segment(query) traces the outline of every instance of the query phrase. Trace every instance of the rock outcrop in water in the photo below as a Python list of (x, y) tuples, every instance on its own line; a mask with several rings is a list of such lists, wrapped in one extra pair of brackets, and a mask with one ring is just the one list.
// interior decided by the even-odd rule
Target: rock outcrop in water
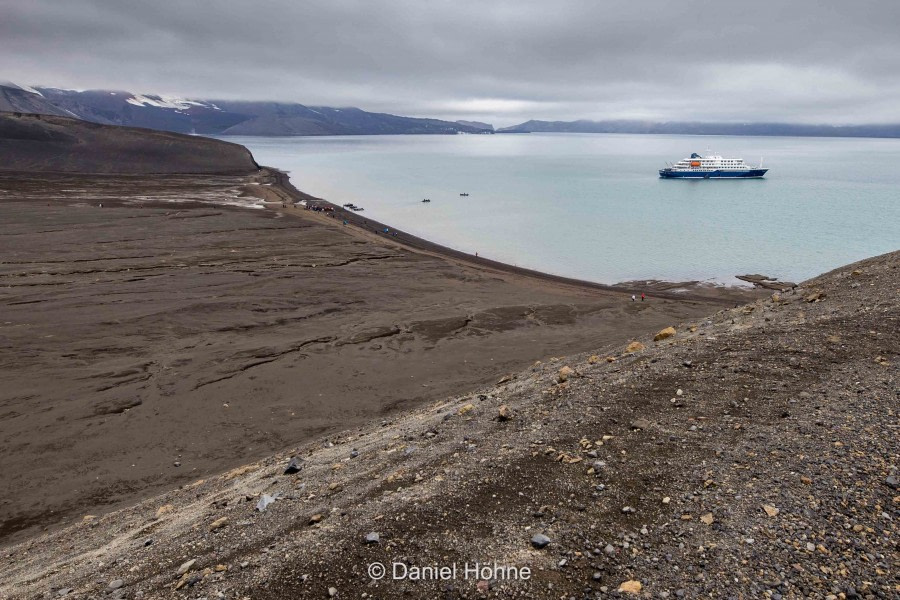
[[(540, 363), (489, 388), (318, 441), (119, 511), (8, 549), (0, 561), (0, 595), (19, 597), (71, 596), (277, 598), (370, 597), (478, 597), (557, 598), (644, 594), (648, 597), (817, 597), (824, 598), (893, 597), (897, 594), (898, 532), (897, 460), (898, 362), (900, 358), (900, 251), (845, 267), (763, 300), (675, 326), (676, 334), (654, 342), (651, 331), (641, 338), (644, 349), (630, 354), (623, 343), (586, 355)], [(391, 580), (392, 567), (453, 566), (460, 568), (457, 580)], [(528, 580), (488, 574), (464, 579), (461, 569), (476, 562), (531, 569)], [(289, 457), (304, 458), (301, 472), (284, 475)], [(262, 513), (255, 508), (263, 494), (278, 498)], [(371, 578), (373, 563), (387, 565), (387, 578)]]

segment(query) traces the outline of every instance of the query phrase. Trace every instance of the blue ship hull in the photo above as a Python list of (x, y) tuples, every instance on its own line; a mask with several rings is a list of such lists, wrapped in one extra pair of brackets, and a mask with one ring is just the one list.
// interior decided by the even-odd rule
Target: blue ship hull
[(677, 171), (669, 169), (661, 169), (659, 173), (660, 178), (679, 178), (702, 179), (735, 178), (762, 178), (766, 173), (768, 169), (751, 169), (740, 171), (708, 171), (704, 172), (700, 171)]

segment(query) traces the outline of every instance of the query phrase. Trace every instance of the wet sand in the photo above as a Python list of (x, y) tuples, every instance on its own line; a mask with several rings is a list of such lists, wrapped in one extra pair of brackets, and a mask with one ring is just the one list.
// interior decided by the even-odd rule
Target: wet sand
[(389, 239), (317, 213), (276, 205), (266, 210), (214, 205), (249, 192), (290, 200), (303, 196), (265, 172), (256, 179), (220, 176), (0, 176), (0, 466), (0, 543), (4, 543), (244, 464), (315, 436), (346, 429), (397, 410), (474, 389), (540, 359), (589, 350), (732, 306), (760, 293), (715, 289), (651, 293), (648, 302), (632, 303), (626, 291), (534, 273), (470, 257), (406, 236)]

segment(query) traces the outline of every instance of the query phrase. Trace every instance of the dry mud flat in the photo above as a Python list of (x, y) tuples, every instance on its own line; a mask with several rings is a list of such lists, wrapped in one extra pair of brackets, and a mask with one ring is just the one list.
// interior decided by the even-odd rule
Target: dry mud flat
[[(672, 321), (675, 331), (641, 337), (638, 344), (600, 344), (595, 352), (542, 362), (476, 391), (312, 442), (113, 513), (5, 549), (0, 565), (5, 578), (0, 593), (11, 597), (124, 598), (606, 598), (896, 598), (900, 592), (898, 576), (898, 363), (900, 356), (900, 252), (848, 266), (755, 303), (695, 320)], [(531, 569), (529, 579), (393, 580), (394, 565), (451, 567), (477, 562)], [(373, 563), (385, 564), (389, 576), (374, 581), (369, 572)], [(262, 512), (260, 500), (275, 498)]]
[(620, 292), (542, 280), (444, 258), (437, 247), (412, 250), (308, 211), (221, 206), (253, 204), (248, 192), (271, 199), (291, 199), (270, 174), (250, 178), (221, 176), (109, 177), (52, 176), (32, 177), (0, 176), (0, 467), (0, 543), (8, 544), (59, 523), (75, 521), (269, 455), (297, 442), (360, 424), (402, 407), (416, 406), (474, 388), (542, 358), (590, 349), (670, 322), (709, 314), (735, 297), (676, 295), (633, 304)]

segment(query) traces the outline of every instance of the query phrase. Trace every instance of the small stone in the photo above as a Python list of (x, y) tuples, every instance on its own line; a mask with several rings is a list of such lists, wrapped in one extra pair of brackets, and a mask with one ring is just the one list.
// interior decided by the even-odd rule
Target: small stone
[(176, 571), (176, 575), (180, 576), (185, 574), (193, 568), (197, 561), (196, 559), (192, 559), (185, 562), (181, 565), (179, 567)]
[(614, 546), (610, 545), (612, 544), (607, 544), (604, 549), (604, 553), (608, 555), (614, 555), (616, 551)]
[(682, 362), (682, 365), (687, 368), (692, 368), (693, 364), (691, 360), (686, 360)]
[(637, 341), (632, 341), (634, 342), (629, 343), (625, 350), (626, 353), (634, 353), (645, 349), (645, 346), (641, 343)]
[(498, 412), (498, 421), (509, 421), (512, 417), (512, 411), (508, 406), (504, 404), (499, 407)]
[(457, 412), (458, 416), (463, 416), (471, 412), (475, 409), (474, 405), (470, 403), (468, 403), (461, 407)]
[(376, 532), (371, 532), (366, 535), (365, 540), (365, 544), (369, 545), (374, 544), (380, 544), (380, 535)]
[(676, 390), (676, 396), (680, 397), (684, 394), (683, 390), (679, 388), (679, 389)]
[(572, 368), (567, 366), (563, 366), (563, 367), (559, 369), (557, 376), (557, 380), (559, 383), (563, 383), (567, 381), (571, 375), (572, 375), (576, 372)]
[(312, 515), (309, 519), (308, 523), (309, 525), (313, 525), (318, 523), (322, 521), (324, 517), (322, 514), (318, 513)]
[(159, 518), (166, 514), (170, 513), (174, 511), (174, 506), (170, 504), (166, 504), (158, 508), (156, 512), (156, 517)]
[(639, 581), (633, 580), (629, 580), (624, 582), (619, 586), (618, 591), (620, 592), (632, 594), (639, 594), (642, 590), (642, 585)]
[(176, 468), (181, 466), (181, 462), (179, 461), (175, 461), (173, 464)]
[(65, 596), (72, 592), (72, 588), (61, 588), (57, 593), (58, 596), (61, 597)]
[(228, 519), (227, 517), (222, 517), (214, 521), (210, 524), (209, 529), (211, 531), (215, 531), (220, 528), (226, 526)]
[(531, 538), (531, 542), (532, 546), (538, 549), (542, 549), (551, 543), (550, 538), (543, 534), (536, 534)]
[(662, 503), (665, 505), (667, 505), (670, 503), (671, 499), (671, 498), (667, 496), (662, 499)]
[(700, 517), (700, 521), (705, 524), (710, 525), (714, 522), (714, 517), (712, 513), (706, 513)]
[(778, 515), (780, 511), (779, 509), (772, 505), (767, 504), (763, 504), (762, 507), (763, 509), (769, 517), (774, 517)]
[(588, 359), (588, 363), (593, 365), (597, 363), (601, 360), (599, 356), (597, 355), (591, 355)]
[(108, 584), (108, 590), (116, 590), (124, 586), (125, 584), (124, 580), (120, 579), (115, 579)]
[(898, 478), (894, 475), (889, 475), (884, 481), (886, 485), (894, 489), (898, 489)]
[(302, 468), (302, 458), (298, 457), (292, 457), (283, 472), (286, 475), (298, 473)]
[(654, 341), (660, 341), (676, 335), (676, 329), (670, 326), (659, 331), (654, 337)]
[(631, 423), (630, 427), (634, 430), (644, 430), (649, 429), (651, 425), (649, 421), (645, 419), (637, 419)]
[(504, 376), (499, 380), (497, 381), (498, 385), (502, 384), (507, 383), (513, 380), (514, 376), (510, 374)]
[(602, 581), (603, 576), (602, 572), (597, 571), (593, 573), (592, 577), (593, 581), (597, 582)]
[(336, 597), (338, 593), (337, 589), (333, 587), (329, 587), (328, 590), (328, 596), (331, 597)]

